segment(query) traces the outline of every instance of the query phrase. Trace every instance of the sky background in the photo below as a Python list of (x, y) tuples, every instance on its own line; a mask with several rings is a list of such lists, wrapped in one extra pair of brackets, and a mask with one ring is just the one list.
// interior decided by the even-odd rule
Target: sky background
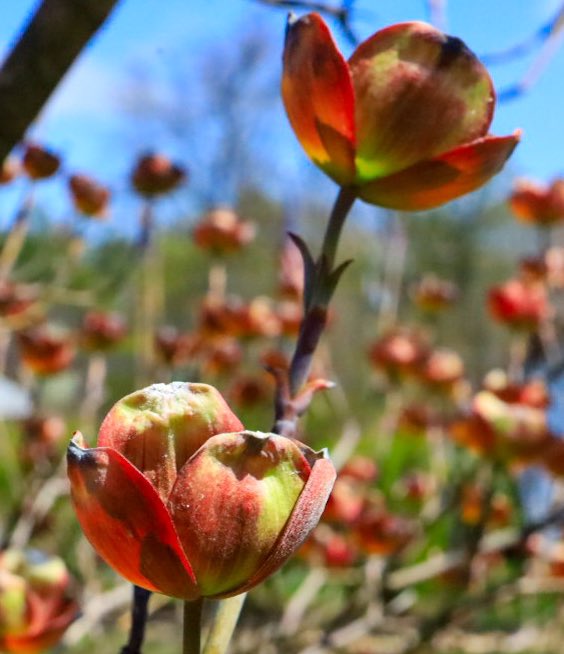
[[(189, 86), (191, 62), (197, 63), (202, 52), (208, 52), (210, 76), (228, 64), (231, 43), (245, 30), (259, 29), (273, 46), (265, 65), (275, 81), (278, 77), (286, 11), (268, 8), (250, 0), (209, 0), (194, 2), (184, 0), (121, 0), (109, 21), (83, 53), (59, 87), (30, 133), (35, 138), (64, 154), (67, 168), (94, 172), (97, 177), (116, 188), (124, 184), (135, 153), (150, 149), (163, 149), (162, 144), (154, 142), (155, 132), (138, 130), (127, 135), (128, 116), (124, 109), (124, 90), (131, 81), (132, 71), (151, 70), (158, 94), (158, 71), (187, 70), (186, 79)], [(492, 128), (493, 133), (501, 135), (510, 133), (517, 128), (523, 129), (523, 139), (512, 160), (512, 172), (545, 180), (564, 173), (564, 50), (562, 46), (533, 88), (522, 97), (498, 105)], [(447, 12), (447, 32), (462, 38), (478, 55), (498, 52), (526, 39), (555, 13), (561, 0), (450, 0)], [(424, 0), (357, 0), (354, 27), (361, 39), (392, 22), (429, 18)], [(276, 100), (265, 118), (277, 148), (282, 142), (273, 176), (287, 172), (290, 177), (298, 175), (306, 161), (287, 125), (282, 105)], [(38, 3), (30, 0), (9, 0), (0, 7), (0, 54), (4, 55), (22, 30), (29, 15)], [(496, 87), (503, 89), (517, 82), (533, 63), (538, 48), (529, 56), (490, 68)], [(181, 161), (186, 157), (181, 143), (165, 143)], [(341, 41), (344, 53), (349, 56), (352, 47)], [(184, 96), (190, 98), (191, 89), (187, 88)]]

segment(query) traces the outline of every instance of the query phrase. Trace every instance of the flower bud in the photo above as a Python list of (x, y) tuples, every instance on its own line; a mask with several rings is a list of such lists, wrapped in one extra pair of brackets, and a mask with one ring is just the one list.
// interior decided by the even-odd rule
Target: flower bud
[(132, 183), (136, 191), (141, 195), (147, 197), (153, 197), (165, 194), (177, 188), (186, 178), (186, 172), (179, 166), (173, 163), (165, 156), (158, 154), (148, 154), (141, 157), (135, 167), (132, 174)]
[(80, 336), (80, 343), (86, 350), (93, 351), (105, 351), (110, 349), (124, 339), (127, 333), (127, 329), (124, 318), (119, 314), (96, 311), (91, 311), (84, 316)]
[(238, 251), (253, 240), (255, 235), (255, 228), (251, 222), (241, 219), (235, 212), (228, 208), (217, 208), (207, 212), (193, 230), (193, 238), (196, 245), (204, 250), (220, 255)]
[(66, 369), (71, 365), (75, 355), (75, 349), (69, 334), (65, 331), (50, 325), (41, 325), (18, 333), (18, 340), (22, 361), (31, 371), (38, 375), (51, 375)]
[(36, 180), (48, 178), (54, 175), (58, 170), (60, 166), (60, 158), (52, 152), (40, 146), (32, 144), (27, 144), (22, 161), (23, 168), (26, 173), (31, 179)]
[(110, 191), (90, 177), (80, 174), (75, 174), (69, 178), (69, 189), (71, 193), (72, 200), (77, 211), (87, 216), (95, 218), (105, 218), (107, 213), (107, 207), (110, 200)]
[(23, 550), (7, 549), (0, 556), (0, 650), (13, 653), (25, 652), (31, 654), (44, 651), (57, 643), (66, 629), (77, 615), (78, 608), (76, 603), (69, 593), (70, 578), (64, 562), (58, 557), (49, 557), (36, 550)]
[(88, 449), (78, 432), (68, 448), (68, 469), (73, 500), (83, 531), (100, 555), (130, 582), (153, 591), (188, 600), (203, 596), (222, 598), (247, 591), (279, 568), (304, 541), (320, 518), (335, 479), (335, 469), (324, 452), (317, 453), (297, 441), (277, 435), (251, 432), (217, 433), (239, 423), (216, 390), (203, 384), (158, 384), (128, 396), (115, 405), (101, 427), (98, 448)]
[(205, 441), (215, 434), (241, 430), (243, 426), (216, 389), (206, 384), (176, 382), (169, 384), (155, 384), (124, 397), (113, 406), (101, 425), (98, 443), (99, 447), (110, 447), (120, 452), (151, 481), (163, 499), (170, 493), (178, 472), (186, 462)]

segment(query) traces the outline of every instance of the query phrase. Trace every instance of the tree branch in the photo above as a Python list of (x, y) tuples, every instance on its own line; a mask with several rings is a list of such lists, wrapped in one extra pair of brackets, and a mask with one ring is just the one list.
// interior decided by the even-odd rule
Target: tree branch
[(358, 45), (359, 39), (351, 26), (352, 14), (355, 0), (344, 0), (338, 5), (327, 3), (322, 1), (310, 0), (254, 0), (257, 2), (269, 6), (318, 12), (335, 19), (347, 40), (354, 46)]
[(56, 87), (86, 44), (107, 19), (118, 0), (44, 0), (30, 19), (19, 40), (8, 55), (0, 70), (0, 162), (4, 159), (18, 142), (22, 140), (27, 129), (34, 120)]

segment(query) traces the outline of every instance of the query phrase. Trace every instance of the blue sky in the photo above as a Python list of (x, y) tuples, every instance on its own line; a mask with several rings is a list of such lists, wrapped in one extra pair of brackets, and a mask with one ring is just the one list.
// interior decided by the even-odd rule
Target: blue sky
[[(120, 152), (124, 118), (122, 94), (134, 66), (162, 70), (176, 67), (181, 52), (184, 67), (190, 67), (190, 60), (215, 43), (222, 54), (214, 65), (222, 67), (235, 31), (257, 26), (273, 42), (273, 55), (268, 64), (276, 77), (286, 12), (265, 7), (251, 0), (207, 0), (201, 3), (182, 0), (121, 0), (111, 19), (75, 64), (47, 106), (31, 134), (64, 154), (69, 168), (98, 171), (97, 176), (108, 182), (125, 175), (134, 153)], [(523, 129), (523, 140), (514, 156), (512, 166), (515, 173), (545, 179), (564, 174), (564, 50), (562, 46), (531, 91), (521, 98), (498, 106), (492, 130), (496, 134), (508, 134), (518, 127)], [(555, 12), (560, 0), (498, 0), (487, 2), (451, 0), (448, 6), (447, 31), (461, 37), (478, 55), (502, 50), (526, 38)], [(425, 0), (357, 0), (356, 31), (363, 38), (391, 22), (427, 18)], [(30, 12), (37, 3), (27, 0), (11, 0), (0, 7), (0, 52), (5, 51), (16, 38)], [(281, 104), (277, 102), (267, 119), (272, 128), (287, 144), (279, 156), (291, 172), (305, 164), (305, 157), (294, 144)], [(511, 63), (490, 68), (497, 87), (503, 88), (517, 81), (527, 70), (534, 59), (530, 56)], [(150, 134), (139, 133), (133, 146), (138, 149), (158, 148), (159, 144), (149, 142)], [(350, 53), (350, 46), (343, 44), (344, 53)]]

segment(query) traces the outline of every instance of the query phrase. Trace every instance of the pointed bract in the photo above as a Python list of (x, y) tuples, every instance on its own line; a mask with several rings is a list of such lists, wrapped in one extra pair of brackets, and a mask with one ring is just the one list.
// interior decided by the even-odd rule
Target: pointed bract
[(203, 593), (207, 596), (219, 596), (231, 592), (249, 579), (263, 563), (283, 530), (310, 475), (310, 466), (298, 447), (289, 439), (272, 434), (243, 432), (234, 434), (223, 434), (209, 439), (181, 471), (169, 501), (169, 510)]
[(520, 135), (518, 131), (514, 135), (503, 137), (489, 136), (469, 144), (464, 145), (433, 159), (421, 162), (409, 168), (382, 179), (378, 179), (361, 186), (359, 190), (359, 197), (368, 202), (397, 210), (414, 211), (431, 209), (479, 188), (498, 172), (499, 172), (519, 141)]
[(168, 511), (151, 483), (120, 453), (110, 448), (85, 449), (81, 434), (77, 433), (68, 448), (68, 472), (71, 483), (71, 496), (82, 528), (89, 541), (104, 560), (130, 582), (141, 587), (175, 597), (191, 600), (199, 596), (199, 591), (190, 565), (183, 551)]
[(336, 47), (327, 25), (317, 14), (310, 14), (297, 20), (290, 19), (287, 29), (283, 63), (282, 94), (289, 119), (296, 134), (305, 150), (315, 163), (340, 184), (352, 183), (355, 174), (354, 159), (355, 129), (354, 124), (354, 97), (351, 78), (346, 62)]

